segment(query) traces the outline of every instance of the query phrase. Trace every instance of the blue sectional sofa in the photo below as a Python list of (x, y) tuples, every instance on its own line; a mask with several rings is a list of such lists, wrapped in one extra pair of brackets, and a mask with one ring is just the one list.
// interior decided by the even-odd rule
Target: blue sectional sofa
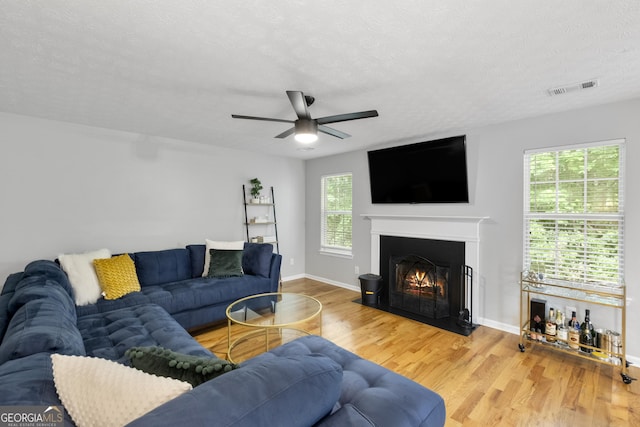
[[(194, 260), (205, 248), (194, 248), (133, 254), (143, 290), (113, 301), (101, 300), (89, 306), (76, 306), (72, 288), (64, 271), (53, 261), (33, 261), (21, 272), (8, 276), (0, 296), (0, 409), (23, 405), (64, 406), (57, 392), (51, 354), (105, 359), (129, 366), (127, 350), (133, 347), (158, 346), (191, 356), (214, 357), (212, 353), (200, 345), (186, 330), (224, 317), (225, 306), (231, 301), (253, 292), (267, 292), (277, 289), (280, 260), (278, 255), (272, 256), (266, 287), (257, 283), (263, 281), (251, 277), (231, 278), (208, 282), (201, 277), (200, 258)], [(443, 426), (445, 421), (445, 405), (440, 396), (417, 383), (361, 358), (318, 336), (309, 336), (298, 339), (244, 362), (237, 368), (201, 384), (132, 421), (130, 426), (218, 426)], [(63, 411), (65, 425), (76, 425), (66, 406)], [(183, 268), (187, 259), (194, 267), (179, 273), (167, 270)], [(89, 388), (101, 388), (100, 383), (83, 385)], [(221, 287), (209, 294), (211, 287)], [(75, 381), (84, 381), (80, 375)]]
[[(216, 278), (202, 277), (203, 268), (205, 261), (205, 244), (189, 245), (185, 248), (131, 253), (141, 287), (141, 292), (132, 293), (116, 300), (101, 299), (95, 304), (77, 306), (79, 316), (110, 311), (119, 308), (145, 303), (154, 303), (163, 308), (186, 329), (192, 329), (225, 319), (226, 307), (234, 301), (243, 297), (259, 293), (278, 292), (282, 255), (272, 253), (272, 245), (264, 244), (245, 243), (243, 265), (252, 274), (245, 274), (241, 277)], [(260, 258), (264, 258), (264, 249), (268, 249), (268, 259), (261, 262)]]

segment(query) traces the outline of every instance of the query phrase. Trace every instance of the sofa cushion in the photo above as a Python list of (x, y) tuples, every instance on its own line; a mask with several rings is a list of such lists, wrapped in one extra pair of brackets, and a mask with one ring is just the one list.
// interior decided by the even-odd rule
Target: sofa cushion
[(9, 314), (9, 302), (13, 295), (13, 291), (8, 293), (0, 295), (0, 344), (4, 335), (7, 330), (7, 326), (9, 326), (9, 321), (11, 320), (11, 316)]
[(51, 359), (55, 386), (60, 399), (78, 427), (99, 425), (108, 426), (122, 426), (166, 402), (192, 389), (189, 383), (148, 374), (115, 362), (98, 358), (52, 354)]
[(117, 299), (130, 293), (140, 291), (140, 285), (133, 260), (128, 254), (124, 254), (107, 259), (97, 259), (93, 261), (94, 265), (105, 299), (110, 300)]
[[(14, 295), (18, 290), (18, 288), (29, 287), (33, 284), (42, 283), (47, 279), (54, 282), (71, 297), (73, 302), (74, 291), (67, 276), (60, 267), (59, 265), (52, 261), (46, 260), (38, 260), (29, 263), (25, 268), (23, 274), (18, 283), (15, 284)], [(31, 296), (23, 293), (21, 297), (13, 298), (9, 307), (9, 311), (15, 311), (19, 306), (23, 304), (31, 298)], [(41, 292), (47, 293), (39, 286), (37, 286), (30, 291)], [(65, 296), (64, 301), (69, 301)]]
[(1, 294), (0, 297), (0, 344), (2, 341), (4, 336), (10, 320), (10, 317), (8, 311), (8, 305), (12, 294)]
[(150, 347), (131, 347), (125, 354), (130, 360), (131, 366), (147, 373), (172, 378), (190, 383), (194, 387), (199, 385), (216, 377), (237, 368), (237, 365), (214, 356), (199, 356), (180, 353), (158, 346), (152, 346)]
[(25, 303), (19, 306), (9, 322), (5, 336), (0, 347), (0, 363), (42, 352), (69, 354), (85, 354), (84, 346), (81, 335), (76, 326), (76, 317), (75, 306), (70, 295), (53, 280), (45, 279), (44, 283), (27, 278), (22, 280), (28, 284), (18, 287), (11, 301), (27, 299)]
[(42, 352), (58, 353), (71, 355), (75, 354), (84, 355), (85, 350), (82, 338), (76, 326), (75, 315), (61, 307), (54, 298), (48, 299), (34, 299), (20, 308), (12, 318), (10, 322), (0, 348), (0, 364), (12, 359), (16, 359)]
[(14, 294), (17, 284), (23, 278), (24, 272), (9, 274), (1, 290), (0, 297), (0, 343), (1, 343), (9, 323), (11, 316), (8, 310), (9, 302)]
[(78, 317), (86, 316), (88, 315), (107, 312), (120, 309), (126, 307), (130, 307), (151, 303), (150, 298), (141, 292), (133, 292), (115, 300), (107, 300), (103, 298), (99, 299), (95, 304), (84, 306), (77, 306), (76, 310)]
[[(253, 364), (293, 355), (322, 354), (337, 362), (343, 369), (342, 391), (334, 410), (335, 414), (318, 424), (324, 426), (342, 425), (338, 421), (343, 420), (353, 422), (353, 425), (377, 425), (382, 426), (391, 425), (396, 426), (445, 425), (446, 411), (444, 401), (440, 395), (411, 380), (352, 353), (323, 338), (316, 336), (304, 336), (244, 362), (241, 370), (246, 369)], [(337, 422), (333, 422), (333, 417), (337, 416)]]
[(19, 281), (21, 280), (24, 275), (24, 272), (20, 272), (16, 273), (9, 274), (4, 284), (0, 290), (0, 295), (4, 295), (13, 294)]
[(132, 422), (129, 426), (152, 426), (173, 424), (200, 426), (208, 425), (241, 426), (312, 426), (330, 412), (340, 393), (342, 372), (340, 366), (329, 358), (319, 355), (303, 355), (280, 358), (276, 360), (266, 360), (228, 373), (203, 384), (152, 411), (146, 415)]
[(232, 250), (210, 249), (210, 262), (207, 277), (219, 278), (244, 276), (244, 272), (242, 266), (243, 250)]
[[(150, 301), (159, 305), (173, 315), (186, 311), (194, 310), (204, 307), (218, 305), (226, 305), (240, 298), (259, 293), (271, 292), (271, 279), (248, 275), (240, 277), (216, 278), (207, 278), (201, 277), (184, 281), (170, 283), (159, 286), (148, 286), (142, 288), (142, 292), (148, 297)], [(215, 319), (209, 319), (210, 322), (220, 320), (220, 317)]]
[(191, 269), (191, 278), (201, 277), (204, 270), (204, 266), (206, 246), (203, 244), (193, 244), (185, 246), (189, 252)]
[(85, 354), (82, 338), (76, 326), (77, 319), (74, 302), (70, 294), (70, 286), (64, 273), (51, 261), (38, 261), (28, 265), (22, 278), (15, 286), (15, 290), (7, 304), (7, 311), (10, 317), (4, 337), (0, 346), (0, 363), (42, 352), (57, 352), (65, 354)]
[(73, 426), (72, 420), (58, 398), (54, 385), (51, 362), (49, 353), (38, 353), (20, 359), (8, 361), (0, 366), (0, 405), (5, 408), (11, 406), (29, 406), (34, 405), (41, 406), (43, 410), (51, 406), (56, 406), (63, 411), (64, 426)]
[(262, 244), (245, 242), (244, 245), (242, 264), (243, 269), (245, 273), (262, 277), (269, 277), (272, 254), (273, 254), (273, 245), (269, 244)]
[(135, 306), (125, 307), (115, 310), (78, 317), (78, 328), (83, 338), (87, 355), (116, 361), (128, 365), (130, 360), (125, 356), (125, 351), (132, 347), (141, 346), (160, 346), (186, 354), (211, 357), (212, 353), (197, 343), (187, 331), (183, 328), (162, 308), (154, 304), (145, 304)]
[(189, 279), (192, 277), (191, 270), (192, 269), (189, 249), (170, 249), (166, 250), (143, 252), (138, 252), (134, 254), (134, 260), (139, 281), (141, 286), (155, 285)]
[[(376, 427), (377, 425), (364, 414), (351, 404), (348, 404), (343, 406), (329, 417), (325, 418), (313, 427)], [(392, 426), (396, 427), (396, 423), (391, 423)], [(393, 409), (397, 411), (397, 408)], [(431, 426), (428, 423), (427, 426)]]
[(95, 303), (100, 297), (102, 292), (93, 264), (93, 260), (98, 259), (111, 258), (111, 253), (107, 248), (80, 254), (62, 254), (57, 257), (62, 268), (67, 274), (74, 290), (75, 300), (77, 305), (83, 305)]

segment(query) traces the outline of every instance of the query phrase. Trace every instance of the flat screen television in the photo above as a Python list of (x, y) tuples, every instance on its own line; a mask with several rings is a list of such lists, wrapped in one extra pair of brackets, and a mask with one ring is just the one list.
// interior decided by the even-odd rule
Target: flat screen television
[(469, 203), (468, 190), (466, 156), (466, 134), (447, 138), (376, 150), (368, 151), (369, 170), (372, 204), (394, 203), (398, 204), (413, 203)]

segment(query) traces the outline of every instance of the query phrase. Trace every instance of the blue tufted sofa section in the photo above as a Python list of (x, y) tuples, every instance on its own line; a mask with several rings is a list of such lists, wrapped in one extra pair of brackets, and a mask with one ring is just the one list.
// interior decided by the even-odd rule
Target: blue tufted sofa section
[(341, 366), (343, 373), (341, 393), (332, 410), (331, 415), (318, 424), (318, 426), (388, 426), (399, 427), (422, 426), (440, 426), (445, 424), (446, 411), (443, 399), (436, 393), (402, 376), (358, 356), (318, 336), (310, 336), (300, 338), (247, 361), (245, 365), (249, 366), (269, 360), (295, 355), (323, 354), (336, 362)]
[[(318, 336), (309, 336), (298, 339), (244, 362), (241, 367), (202, 384), (132, 422), (131, 426), (219, 425), (239, 426), (443, 426), (445, 419), (445, 404), (438, 394), (406, 378), (368, 361)], [(186, 304), (195, 300), (176, 294), (173, 284), (191, 280), (196, 287), (206, 283), (189, 268), (191, 277), (183, 280), (184, 272), (171, 277), (170, 285), (157, 282), (157, 277), (170, 277), (173, 273), (161, 274), (143, 286), (143, 290), (115, 301), (101, 301), (90, 309), (75, 306), (68, 278), (56, 263), (49, 261), (33, 261), (21, 272), (9, 276), (0, 296), (0, 406), (45, 405), (62, 405), (55, 390), (50, 355), (56, 353), (93, 356), (128, 364), (124, 353), (132, 346), (161, 346), (178, 352), (209, 357), (211, 352), (196, 341), (175, 318), (179, 313), (177, 300)], [(65, 409), (65, 425), (75, 425)], [(244, 290), (255, 291), (249, 280)], [(224, 279), (209, 286), (224, 285)], [(189, 322), (197, 322), (190, 313)], [(178, 311), (171, 314), (166, 308)]]
[(282, 255), (272, 253), (272, 245), (264, 244), (244, 243), (243, 268), (248, 273), (240, 277), (216, 278), (202, 277), (205, 255), (205, 245), (189, 245), (185, 248), (130, 253), (129, 255), (134, 261), (142, 292), (134, 292), (116, 300), (99, 299), (96, 304), (78, 306), (77, 311), (79, 316), (106, 312), (138, 304), (155, 303), (170, 313), (176, 321), (186, 329), (192, 329), (225, 319), (226, 307), (234, 301), (243, 297), (260, 293), (278, 292)]
[(162, 308), (154, 304), (144, 304), (130, 307), (126, 307), (104, 313), (94, 314), (78, 317), (77, 328), (83, 338), (85, 350), (87, 355), (116, 361), (128, 365), (128, 359), (124, 354), (128, 348), (139, 346), (152, 346), (161, 345), (166, 348), (177, 349), (182, 353), (203, 356), (211, 355), (211, 353), (198, 344), (185, 329), (172, 319), (170, 315)]

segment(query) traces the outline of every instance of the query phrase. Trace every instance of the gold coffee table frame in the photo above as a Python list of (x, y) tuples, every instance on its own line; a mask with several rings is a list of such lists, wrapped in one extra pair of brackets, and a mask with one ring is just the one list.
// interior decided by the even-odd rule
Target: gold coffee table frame
[[(275, 292), (252, 295), (238, 300), (229, 305), (226, 310), (226, 316), (228, 320), (228, 342), (227, 357), (229, 361), (233, 362), (232, 351), (239, 343), (260, 335), (264, 335), (265, 352), (269, 350), (270, 342), (270, 331), (276, 330), (281, 337), (283, 329), (293, 330), (306, 335), (312, 334), (308, 330), (295, 327), (319, 316), (322, 311), (322, 303), (315, 298), (303, 294), (289, 293), (281, 293)], [(250, 328), (255, 330), (245, 333), (232, 341), (231, 336), (231, 329), (234, 324)], [(319, 321), (319, 335), (321, 335), (322, 321)]]

